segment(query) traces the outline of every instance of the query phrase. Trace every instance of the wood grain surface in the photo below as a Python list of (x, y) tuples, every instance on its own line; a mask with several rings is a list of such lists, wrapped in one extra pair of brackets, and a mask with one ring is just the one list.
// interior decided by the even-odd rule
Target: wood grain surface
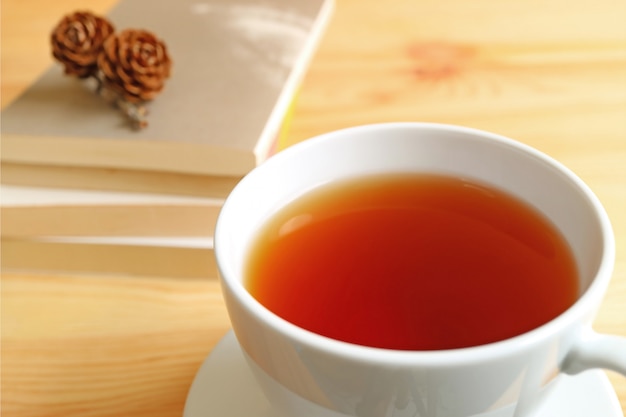
[[(626, 336), (626, 24), (626, 2), (613, 0), (532, 0), (528, 1), (392, 0), (338, 0), (335, 14), (302, 86), (291, 127), (289, 144), (329, 130), (360, 124), (387, 121), (432, 121), (459, 124), (488, 130), (507, 135), (542, 150), (570, 167), (595, 190), (611, 217), (617, 241), (617, 256), (613, 281), (596, 321), (595, 330)], [(2, 414), (8, 416), (180, 416), (188, 389), (200, 363), (230, 326), (216, 280), (107, 276), (2, 275)], [(102, 14), (112, 7), (113, 0), (93, 0), (88, 3), (75, 0), (3, 0), (2, 5), (2, 104), (3, 108), (52, 64), (47, 37), (55, 22), (64, 14), (85, 7)], [(626, 377), (609, 374), (623, 407), (626, 411)]]

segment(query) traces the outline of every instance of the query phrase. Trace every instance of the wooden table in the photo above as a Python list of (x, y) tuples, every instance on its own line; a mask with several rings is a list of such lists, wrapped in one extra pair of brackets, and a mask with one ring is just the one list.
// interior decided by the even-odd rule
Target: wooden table
[[(595, 324), (597, 331), (626, 335), (626, 24), (626, 3), (610, 0), (547, 1), (479, 0), (468, 2), (457, 0), (337, 0), (337, 10), (303, 85), (295, 113), (289, 140), (293, 143), (319, 133), (356, 124), (400, 120), (445, 122), (472, 126), (511, 136), (542, 150), (569, 166), (589, 184), (605, 205), (612, 220), (617, 240), (617, 258), (613, 281)], [(188, 388), (201, 361), (230, 327), (216, 280), (10, 275), (2, 277), (2, 413), (8, 416), (180, 416)], [(79, 0), (3, 0), (2, 5), (2, 106), (10, 102), (51, 64), (47, 35), (61, 15), (86, 6)], [(623, 407), (626, 411), (626, 377), (609, 374)], [(101, 14), (109, 10), (114, 0), (92, 0), (88, 8)]]

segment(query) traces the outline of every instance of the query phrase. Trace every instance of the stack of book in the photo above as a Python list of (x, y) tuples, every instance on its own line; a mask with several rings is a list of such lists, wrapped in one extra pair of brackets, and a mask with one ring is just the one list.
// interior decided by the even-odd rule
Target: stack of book
[(1, 191), (2, 270), (15, 270), (174, 276), (214, 276), (216, 272), (212, 251), (213, 228), (223, 201), (240, 179), (248, 172), (282, 147), (290, 109), (299, 85), (331, 14), (333, 0), (212, 0), (202, 3), (186, 0), (155, 3), (148, 0), (124, 0), (107, 16), (117, 27), (149, 29), (166, 43), (173, 63), (172, 75), (161, 94), (149, 106), (148, 126), (140, 131), (131, 130), (116, 111), (96, 95), (86, 82), (65, 76), (60, 65), (54, 65), (2, 113)]

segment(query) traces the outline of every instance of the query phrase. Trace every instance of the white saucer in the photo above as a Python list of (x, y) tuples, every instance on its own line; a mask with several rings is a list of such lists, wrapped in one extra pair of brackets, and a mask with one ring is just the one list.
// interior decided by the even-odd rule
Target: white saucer
[[(201, 366), (189, 391), (184, 411), (184, 417), (207, 417), (211, 416), (230, 417), (272, 417), (273, 413), (268, 402), (261, 391), (247, 365), (233, 332), (231, 330), (218, 344)], [(555, 387), (547, 402), (536, 417), (552, 417), (556, 416), (579, 417), (624, 417), (617, 397), (609, 381), (602, 371), (588, 371), (574, 377), (563, 376)]]

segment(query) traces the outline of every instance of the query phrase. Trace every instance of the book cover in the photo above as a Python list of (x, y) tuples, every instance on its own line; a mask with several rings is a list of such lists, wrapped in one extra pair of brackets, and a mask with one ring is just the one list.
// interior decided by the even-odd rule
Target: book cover
[(140, 131), (130, 129), (121, 115), (94, 93), (88, 83), (64, 75), (61, 65), (55, 64), (30, 88), (2, 112), (2, 163), (105, 168), (241, 177), (269, 155), (299, 83), (330, 16), (333, 0), (213, 0), (202, 2), (191, 0), (173, 0), (158, 2), (147, 0), (122, 0), (108, 16), (118, 30), (128, 28), (147, 29), (165, 42), (173, 64), (171, 77), (158, 97), (149, 104), (148, 126)]
[(87, 237), (57, 237), (29, 239), (13, 239), (3, 237), (0, 247), (1, 264), (0, 273), (49, 273), (76, 274), (80, 276), (91, 275), (146, 276), (152, 277), (185, 278), (217, 278), (217, 268), (212, 247), (212, 239), (204, 238), (193, 238), (167, 239), (160, 241), (150, 238), (127, 238), (91, 239)]
[(177, 196), (154, 194), (142, 194), (62, 189), (43, 189), (9, 186), (2, 186), (2, 204), (0, 208), (0, 227), (2, 238), (25, 239), (35, 239), (41, 237), (121, 237), (125, 236), (162, 238), (167, 237), (200, 237), (209, 238), (213, 236), (216, 221), (224, 199), (213, 198)]
[(154, 171), (108, 168), (97, 168), (74, 166), (26, 164), (4, 162), (1, 168), (1, 180), (0, 193), (4, 186), (18, 186), (34, 188), (89, 190), (115, 191), (131, 193), (154, 193), (170, 195), (193, 196), (217, 198), (225, 198), (241, 178), (230, 176), (217, 176), (160, 171)]

